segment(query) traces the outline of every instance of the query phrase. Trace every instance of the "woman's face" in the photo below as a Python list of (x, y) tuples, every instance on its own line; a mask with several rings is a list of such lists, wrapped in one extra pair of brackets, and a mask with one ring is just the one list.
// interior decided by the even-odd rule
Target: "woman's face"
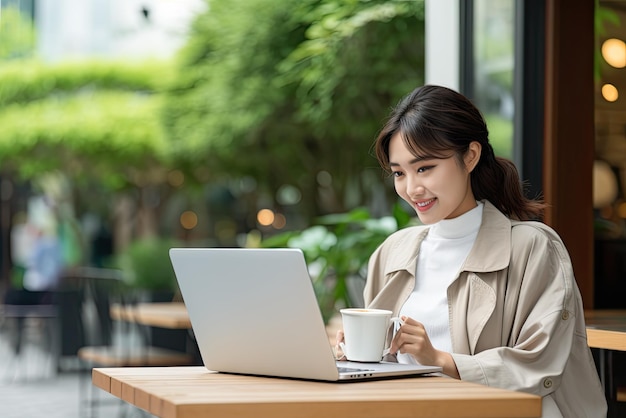
[(457, 217), (476, 207), (476, 201), (471, 188), (470, 173), (478, 162), (481, 148), (479, 142), (472, 142), (467, 153), (464, 157), (465, 167), (461, 167), (456, 156), (452, 155), (448, 158), (424, 159), (413, 155), (404, 143), (401, 133), (396, 133), (392, 138), (389, 145), (389, 156), (390, 166), (394, 180), (395, 189), (399, 196), (412, 206), (423, 224), (432, 224), (444, 219), (449, 219)]

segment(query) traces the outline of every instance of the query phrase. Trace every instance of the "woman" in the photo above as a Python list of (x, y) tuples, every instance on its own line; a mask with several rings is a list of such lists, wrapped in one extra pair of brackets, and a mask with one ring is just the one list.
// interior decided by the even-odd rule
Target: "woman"
[(405, 321), (390, 342), (391, 352), (399, 362), (414, 362), (441, 366), (445, 375), (487, 385), (542, 395), (543, 417), (606, 417), (606, 402), (590, 350), (587, 344), (582, 302), (567, 251), (555, 230), (533, 219), (540, 218), (544, 206), (542, 202), (525, 198), (517, 170), (512, 162), (495, 156), (488, 139), (488, 130), (480, 113), (466, 97), (447, 88), (427, 85), (417, 89), (403, 99), (394, 110), (376, 140), (375, 151), (381, 166), (392, 174), (397, 194), (414, 208), (423, 226), (403, 229), (391, 235), (370, 258), (367, 283), (364, 293), (366, 306), (391, 310)]

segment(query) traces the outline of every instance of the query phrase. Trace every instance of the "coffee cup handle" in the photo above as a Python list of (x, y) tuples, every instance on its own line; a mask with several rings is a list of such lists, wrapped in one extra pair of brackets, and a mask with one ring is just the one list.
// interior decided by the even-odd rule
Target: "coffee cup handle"
[(389, 320), (393, 323), (394, 323), (394, 332), (401, 326), (405, 323), (404, 322), (400, 317), (393, 317)]
[(344, 342), (342, 341), (338, 343), (338, 344), (343, 354), (343, 357), (346, 358), (348, 357), (347, 354), (346, 346)]
[[(392, 339), (394, 338), (396, 333), (400, 327), (404, 324), (404, 321), (399, 317), (391, 317), (390, 322), (394, 324), (393, 329)], [(383, 357), (389, 354), (390, 354), (390, 347), (387, 347), (383, 352)]]
[(392, 339), (394, 338), (396, 334), (399, 329), (404, 323), (404, 321), (399, 317), (393, 317), (389, 320), (394, 324), (393, 326)]

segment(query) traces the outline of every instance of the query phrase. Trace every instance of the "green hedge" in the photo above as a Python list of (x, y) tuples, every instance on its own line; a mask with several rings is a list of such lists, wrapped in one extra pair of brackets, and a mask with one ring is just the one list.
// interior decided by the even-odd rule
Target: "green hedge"
[(98, 177), (112, 187), (123, 187), (128, 183), (132, 183), (132, 175), (138, 171), (166, 165), (167, 155), (167, 145), (159, 118), (161, 100), (160, 96), (144, 95), (127, 92), (92, 92), (61, 99), (53, 96), (27, 105), (14, 105), (3, 108), (0, 113), (0, 165), (5, 169), (15, 170), (25, 178), (31, 178), (48, 171), (61, 169), (71, 175)]
[(142, 92), (161, 92), (171, 80), (172, 68), (168, 62), (150, 61), (132, 63), (96, 61), (84, 61), (66, 62), (54, 65), (47, 64), (31, 60), (4, 61), (0, 66), (0, 107), (13, 103), (25, 103), (46, 98), (52, 95), (62, 93), (72, 93), (87, 89), (108, 90), (124, 90)]
[(162, 173), (167, 165), (169, 152), (161, 122), (162, 104), (162, 92), (171, 81), (172, 63), (156, 61), (132, 62), (108, 62), (93, 60), (66, 62), (51, 65), (32, 60), (17, 60), (0, 63), (0, 164), (3, 169), (15, 172), (25, 179), (31, 179), (50, 171), (61, 170), (71, 176), (82, 178), (95, 178), (114, 189), (125, 187), (157, 172)]

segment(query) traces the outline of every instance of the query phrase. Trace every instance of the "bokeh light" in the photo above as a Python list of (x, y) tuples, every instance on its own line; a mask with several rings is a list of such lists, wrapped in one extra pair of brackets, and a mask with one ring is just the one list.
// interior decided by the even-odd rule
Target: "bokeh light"
[(603, 85), (601, 90), (603, 98), (607, 101), (610, 102), (615, 102), (619, 97), (619, 93), (617, 89), (614, 85), (608, 83)]
[(185, 180), (185, 177), (183, 173), (179, 170), (173, 170), (168, 173), (168, 174), (167, 178), (170, 185), (174, 187), (178, 187), (182, 186)]
[(261, 209), (257, 214), (257, 221), (260, 225), (264, 226), (268, 226), (272, 225), (275, 219), (275, 215), (273, 211), (269, 209)]
[(281, 229), (285, 227), (287, 222), (286, 218), (283, 214), (277, 213), (276, 215), (275, 213), (275, 218), (272, 224), (273, 227), (277, 229)]
[(619, 204), (617, 212), (619, 217), (623, 219), (626, 219), (626, 202), (623, 202)]
[(321, 171), (317, 174), (316, 178), (319, 185), (323, 187), (330, 187), (332, 184), (332, 175), (327, 171)]
[(624, 68), (626, 65), (626, 44), (622, 40), (614, 38), (610, 38), (603, 42), (601, 49), (602, 55), (606, 62), (610, 65), (616, 68)]
[(189, 230), (193, 229), (197, 226), (198, 222), (198, 218), (196, 213), (192, 211), (186, 211), (181, 214), (180, 219), (180, 223), (183, 228), (187, 230)]
[(302, 195), (300, 191), (297, 187), (290, 185), (282, 185), (278, 190), (276, 194), (276, 198), (278, 203), (282, 205), (294, 205), (300, 202)]

